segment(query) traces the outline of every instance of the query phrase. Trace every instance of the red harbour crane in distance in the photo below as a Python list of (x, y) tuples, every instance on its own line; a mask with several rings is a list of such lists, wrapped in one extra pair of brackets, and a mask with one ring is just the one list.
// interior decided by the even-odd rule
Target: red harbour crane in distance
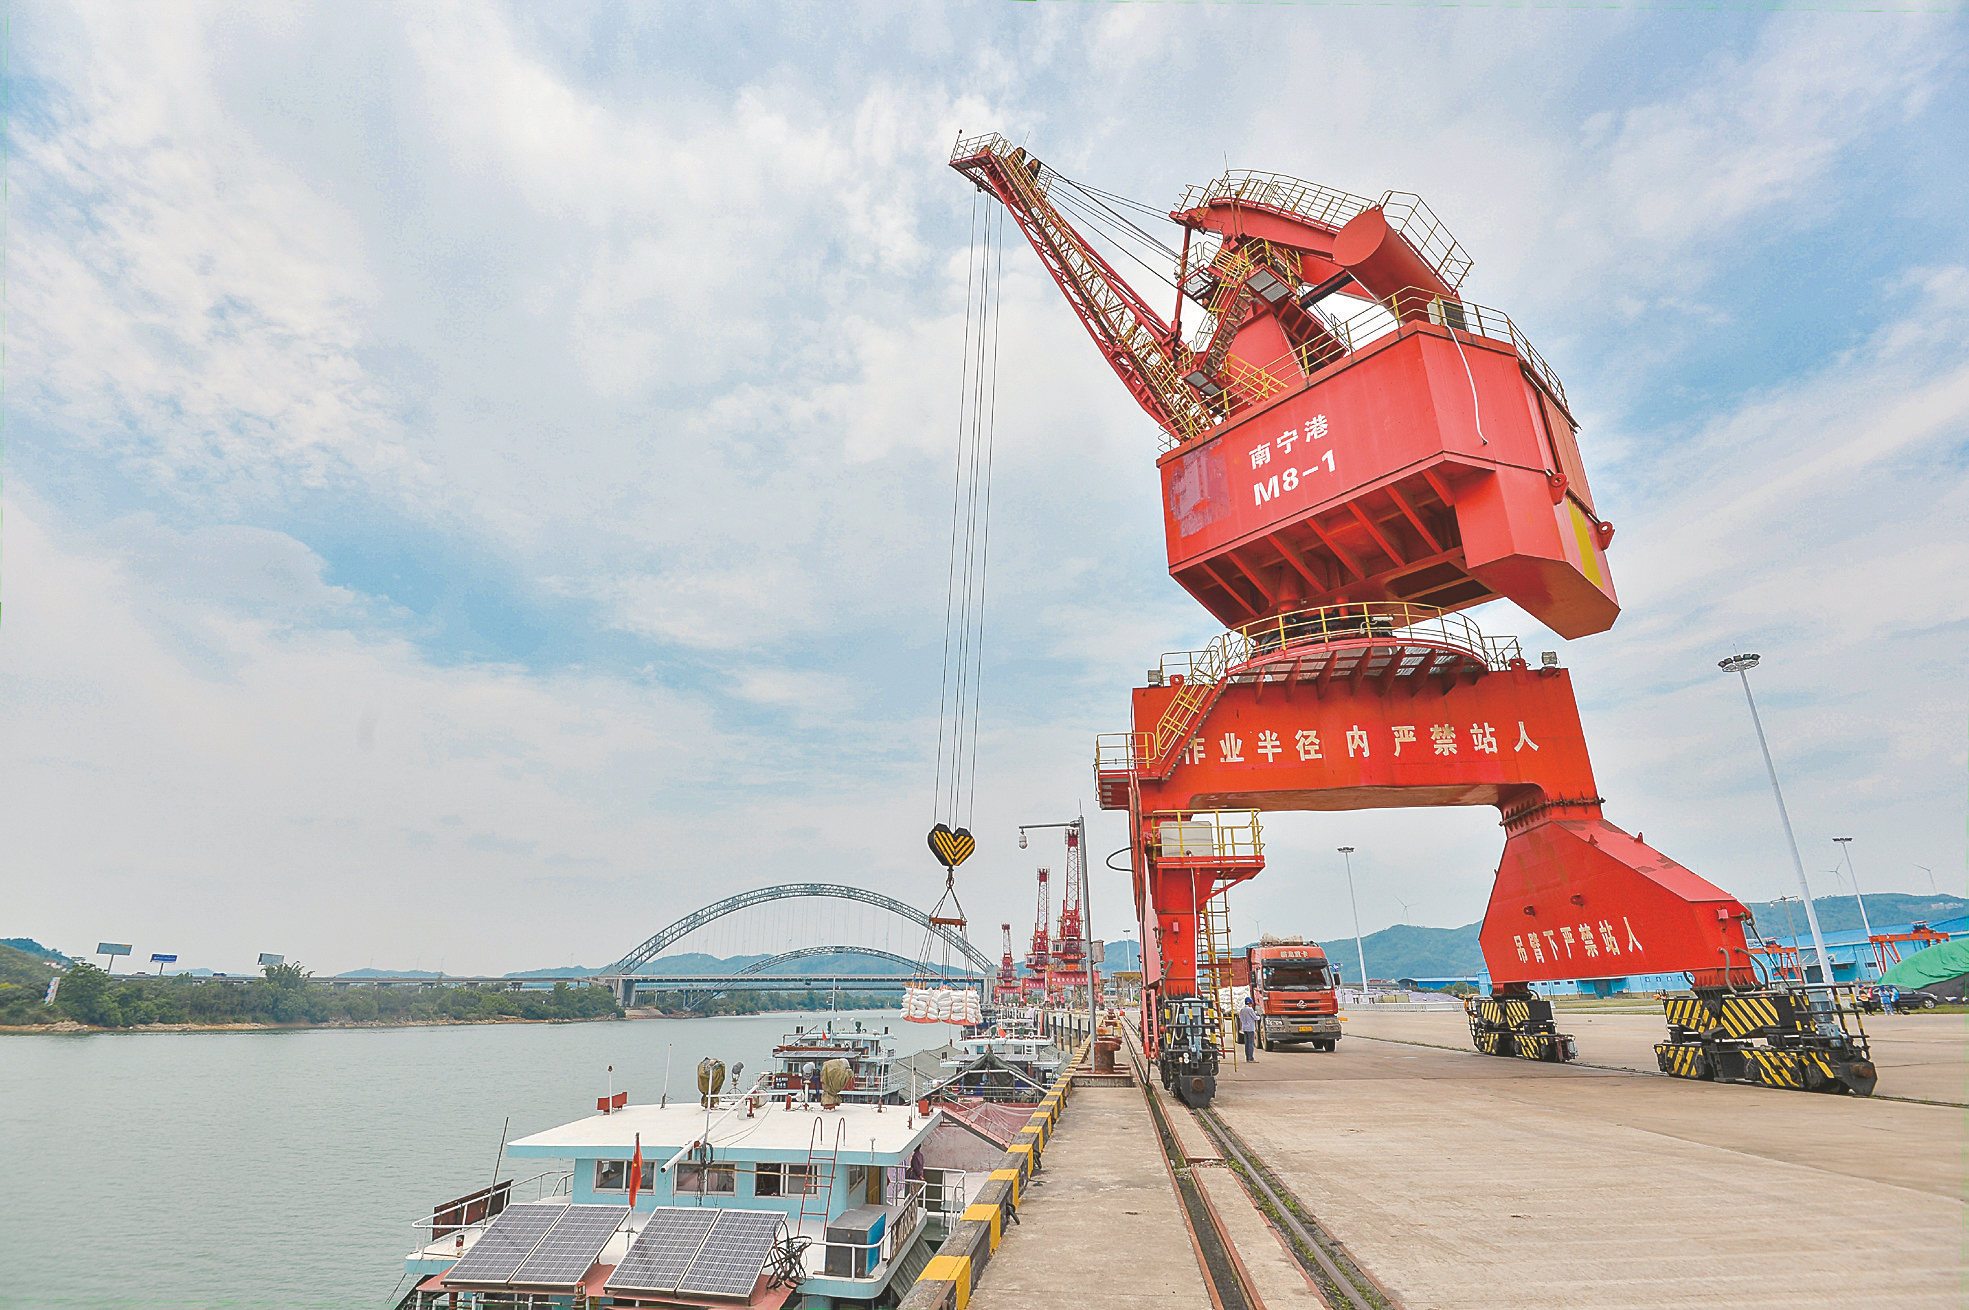
[(1088, 951), (1081, 918), (1084, 869), (1077, 830), (1070, 827), (1065, 830), (1067, 853), (1057, 932), (1051, 953), (1052, 981), (1054, 985), (1064, 987), (1082, 987), (1088, 985)]
[(1049, 867), (1039, 867), (1037, 871), (1037, 910), (1034, 929), (1026, 965), (1027, 973), (1022, 989), (1026, 993), (1044, 996), (1050, 993), (1052, 964), (1049, 934)]
[[(1163, 432), (1159, 465), (1169, 574), (1228, 629), (1205, 650), (1165, 656), (1133, 696), (1133, 727), (1096, 743), (1101, 807), (1129, 813), (1135, 897), (1143, 937), (1143, 1039), (1172, 1087), (1195, 1104), (1213, 1095), (1218, 1042), (1198, 986), (1198, 923), (1209, 898), (1264, 869), (1258, 812), (1487, 804), (1500, 809), (1507, 838), (1479, 939), (1495, 991), (1470, 1008), (1473, 1042), (1487, 1053), (1564, 1061), (1574, 1053), (1533, 982), (1686, 972), (1697, 998), (1669, 1004), (1660, 1068), (1678, 1076), (1870, 1093), (1878, 1075), (1833, 992), (1813, 997), (1768, 986), (1748, 948), (1741, 902), (1604, 819), (1569, 676), (1548, 653), (1533, 670), (1512, 638), (1486, 636), (1459, 611), (1504, 597), (1569, 639), (1609, 629), (1619, 613), (1606, 553), (1615, 533), (1593, 506), (1567, 397), (1557, 377), (1509, 317), (1461, 297), (1471, 260), (1419, 197), (1390, 191), (1376, 201), (1277, 174), (1234, 171), (1188, 193), (1168, 215), (1184, 232), (1173, 317), (1164, 321), (1062, 214), (1051, 197), (1063, 187), (1098, 209), (1107, 205), (997, 134), (958, 140), (950, 165), (1006, 207), (1115, 373)], [(1185, 299), (1200, 307), (1201, 323), (1187, 342), (1180, 327)]]
[(1016, 994), (1019, 988), (1018, 970), (1015, 961), (1011, 923), (1002, 923), (1003, 937), (1003, 952), (996, 985), (997, 993), (1003, 996), (1010, 996)]

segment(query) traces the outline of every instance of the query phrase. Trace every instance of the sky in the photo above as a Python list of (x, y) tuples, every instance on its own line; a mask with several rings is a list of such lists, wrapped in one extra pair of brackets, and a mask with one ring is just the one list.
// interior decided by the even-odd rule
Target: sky
[[(109, 939), (225, 971), (275, 951), (325, 972), (368, 965), (470, 972), (609, 962), (672, 920), (736, 890), (788, 881), (854, 882), (927, 907), (943, 889), (931, 856), (951, 483), (976, 193), (944, 165), (957, 134), (1002, 131), (1073, 179), (1162, 207), (1229, 167), (1281, 172), (1356, 193), (1420, 192), (1477, 261), (1465, 294), (1510, 313), (1566, 383), (1598, 508), (1619, 527), (1610, 559), (1625, 610), (1611, 632), (1564, 643), (1503, 601), (1474, 616), (1571, 668), (1609, 818), (1747, 901), (1796, 887), (1739, 685), (1715, 661), (1745, 646), (1765, 656), (1752, 678), (1814, 891), (1842, 893), (1832, 836), (1851, 836), (1861, 890), (1963, 890), (1969, 543), (1969, 274), (1961, 244), (1969, 27), (1958, 13), (1055, 4), (415, 5), (40, 4), (13, 7), (7, 196), (4, 538), (0, 538), (0, 930), (78, 952)], [(1109, 372), (1028, 249), (1006, 247), (976, 796), (958, 892), (988, 952), (1004, 919), (1029, 933), (1036, 863), (1061, 864), (1054, 834), (1019, 850), (1016, 827), (1088, 814), (1096, 858), (1126, 843), (1121, 816), (1092, 810), (1092, 736), (1127, 727), (1128, 690), (1160, 653), (1202, 647), (1214, 624), (1166, 575), (1152, 427)], [(1501, 841), (1494, 810), (1272, 816), (1266, 873), (1233, 895), (1234, 928), (1339, 937), (1354, 927), (1336, 846), (1350, 845), (1361, 926), (1467, 924), (1482, 914)], [(1126, 879), (1095, 872), (1095, 935), (1123, 935)]]

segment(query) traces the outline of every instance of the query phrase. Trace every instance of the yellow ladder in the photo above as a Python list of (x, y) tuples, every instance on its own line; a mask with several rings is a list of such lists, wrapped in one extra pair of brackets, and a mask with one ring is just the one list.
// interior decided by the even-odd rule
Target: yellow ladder
[(1197, 967), (1200, 988), (1218, 1025), (1221, 1045), (1230, 1049), (1234, 1068), (1241, 1049), (1237, 1031), (1235, 997), (1228, 1007), (1221, 1000), (1225, 991), (1233, 986), (1231, 931), (1228, 893), (1226, 889), (1213, 894), (1202, 906)]

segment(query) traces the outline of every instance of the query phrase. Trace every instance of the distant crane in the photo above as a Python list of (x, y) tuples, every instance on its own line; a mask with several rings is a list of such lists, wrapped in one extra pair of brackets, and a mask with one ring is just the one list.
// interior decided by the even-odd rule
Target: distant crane
[(1064, 832), (1067, 850), (1063, 891), (1056, 935), (1051, 956), (1053, 980), (1063, 986), (1083, 986), (1087, 984), (1088, 952), (1082, 924), (1082, 892), (1085, 873), (1077, 829), (1069, 828)]
[(1052, 964), (1049, 933), (1049, 867), (1040, 867), (1037, 871), (1037, 911), (1031, 945), (1027, 961), (1027, 977), (1024, 989), (1044, 995), (1051, 991), (1051, 970)]
[(1018, 990), (1018, 974), (1014, 954), (1011, 923), (1002, 923), (1003, 939), (1003, 953), (997, 981), (998, 994), (1010, 996)]

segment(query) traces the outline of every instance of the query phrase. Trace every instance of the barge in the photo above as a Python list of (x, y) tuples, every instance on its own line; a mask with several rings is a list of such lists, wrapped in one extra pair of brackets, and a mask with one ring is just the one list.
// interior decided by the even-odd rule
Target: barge
[(523, 1160), (572, 1161), (573, 1169), (546, 1175), (548, 1196), (511, 1202), (510, 1183), (437, 1207), (427, 1221), (430, 1239), (407, 1256), (414, 1286), (400, 1304), (404, 1310), (476, 1310), (523, 1305), (541, 1310), (614, 1306), (672, 1310), (822, 1310), (890, 1304), (915, 1279), (964, 1210), (968, 1180), (964, 1168), (930, 1168), (925, 1150), (944, 1121), (939, 1111), (861, 1101), (823, 1108), (768, 1085), (769, 1074), (748, 1092), (703, 1104), (628, 1105), (623, 1097), (604, 1098), (597, 1113), (513, 1141), (505, 1154)]

